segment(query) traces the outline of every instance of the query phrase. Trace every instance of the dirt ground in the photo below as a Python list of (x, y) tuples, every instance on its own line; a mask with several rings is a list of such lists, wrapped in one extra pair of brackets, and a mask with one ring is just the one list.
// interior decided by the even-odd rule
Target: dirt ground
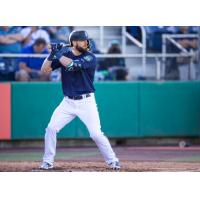
[[(122, 161), (124, 162), (121, 162), (122, 168), (117, 171), (122, 172), (158, 172), (167, 171), (171, 172), (180, 171), (195, 171), (199, 172), (200, 170), (200, 164), (198, 163), (180, 162), (182, 163), (172, 162), (151, 162), (153, 161), (147, 162), (126, 161)], [(54, 169), (49, 170), (47, 171), (52, 172), (106, 172), (111, 172), (114, 170), (111, 170), (106, 166), (104, 162), (98, 162), (100, 161), (95, 162), (91, 162), (87, 161), (83, 162), (73, 161), (57, 161)], [(0, 171), (3, 172), (37, 172), (43, 172), (48, 170), (42, 170), (38, 169), (40, 162), (32, 161), (33, 162), (21, 161), (15, 161), (9, 162), (11, 161), (5, 161), (1, 163), (0, 167)]]
[[(121, 166), (120, 172), (160, 172), (164, 171), (166, 172), (189, 171), (200, 171), (200, 147), (189, 147), (185, 148), (173, 147), (116, 147), (114, 149), (116, 153), (120, 160)], [(108, 172), (112, 171), (106, 165), (97, 149), (97, 148), (89, 147), (91, 148), (58, 148), (55, 160), (54, 169), (48, 171), (55, 172), (86, 172)], [(0, 172), (35, 172), (44, 171), (37, 168), (40, 166), (43, 153), (43, 149), (19, 148), (21, 149), (0, 149)]]

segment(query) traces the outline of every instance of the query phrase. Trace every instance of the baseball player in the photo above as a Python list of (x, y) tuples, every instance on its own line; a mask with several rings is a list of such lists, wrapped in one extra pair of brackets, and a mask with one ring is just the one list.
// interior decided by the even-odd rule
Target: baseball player
[(86, 126), (89, 132), (90, 136), (95, 142), (108, 166), (112, 169), (120, 169), (119, 161), (114, 152), (107, 138), (101, 130), (99, 115), (94, 94), (95, 90), (93, 84), (96, 62), (95, 56), (89, 50), (89, 41), (87, 31), (74, 31), (69, 35), (69, 40), (71, 48), (66, 47), (62, 47), (58, 44), (51, 44), (51, 52), (42, 65), (41, 71), (47, 73), (61, 67), (62, 88), (64, 96), (63, 100), (55, 110), (46, 129), (45, 138), (45, 150), (41, 167), (41, 169), (52, 169), (53, 167), (54, 157), (56, 153), (56, 142), (57, 134), (62, 128), (76, 117), (79, 117)]

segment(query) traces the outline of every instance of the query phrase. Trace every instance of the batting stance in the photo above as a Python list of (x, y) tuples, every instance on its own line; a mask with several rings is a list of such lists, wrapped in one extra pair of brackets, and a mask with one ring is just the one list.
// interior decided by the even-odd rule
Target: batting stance
[(83, 31), (74, 31), (70, 34), (69, 38), (71, 49), (67, 47), (63, 47), (59, 44), (51, 44), (51, 52), (42, 65), (41, 71), (47, 73), (58, 68), (61, 68), (62, 87), (64, 95), (64, 98), (60, 104), (55, 110), (46, 129), (45, 138), (45, 152), (43, 158), (43, 162), (40, 168), (45, 169), (49, 169), (53, 168), (54, 157), (56, 152), (57, 133), (67, 124), (77, 116), (81, 119), (88, 129), (90, 136), (95, 142), (108, 166), (113, 169), (120, 169), (119, 161), (112, 149), (112, 148), (107, 138), (101, 130), (99, 115), (94, 94), (95, 90), (93, 84), (96, 62), (95, 55), (88, 51), (90, 45), (87, 32)]

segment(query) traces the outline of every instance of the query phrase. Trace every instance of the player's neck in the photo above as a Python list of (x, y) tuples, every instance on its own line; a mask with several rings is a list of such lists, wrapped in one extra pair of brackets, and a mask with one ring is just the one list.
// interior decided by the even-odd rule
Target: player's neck
[(75, 49), (72, 49), (72, 53), (76, 56), (78, 56), (82, 54), (82, 53)]

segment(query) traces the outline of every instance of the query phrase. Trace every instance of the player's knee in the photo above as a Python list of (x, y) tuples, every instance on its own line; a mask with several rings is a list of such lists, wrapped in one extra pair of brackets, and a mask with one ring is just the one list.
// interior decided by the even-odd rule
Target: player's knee
[(57, 129), (51, 126), (48, 126), (46, 129), (46, 133), (53, 134), (55, 134), (59, 131), (55, 130)]
[(103, 132), (102, 134), (101, 130), (90, 130), (90, 135), (91, 139), (95, 141), (99, 140), (99, 138), (101, 138), (103, 136)]

